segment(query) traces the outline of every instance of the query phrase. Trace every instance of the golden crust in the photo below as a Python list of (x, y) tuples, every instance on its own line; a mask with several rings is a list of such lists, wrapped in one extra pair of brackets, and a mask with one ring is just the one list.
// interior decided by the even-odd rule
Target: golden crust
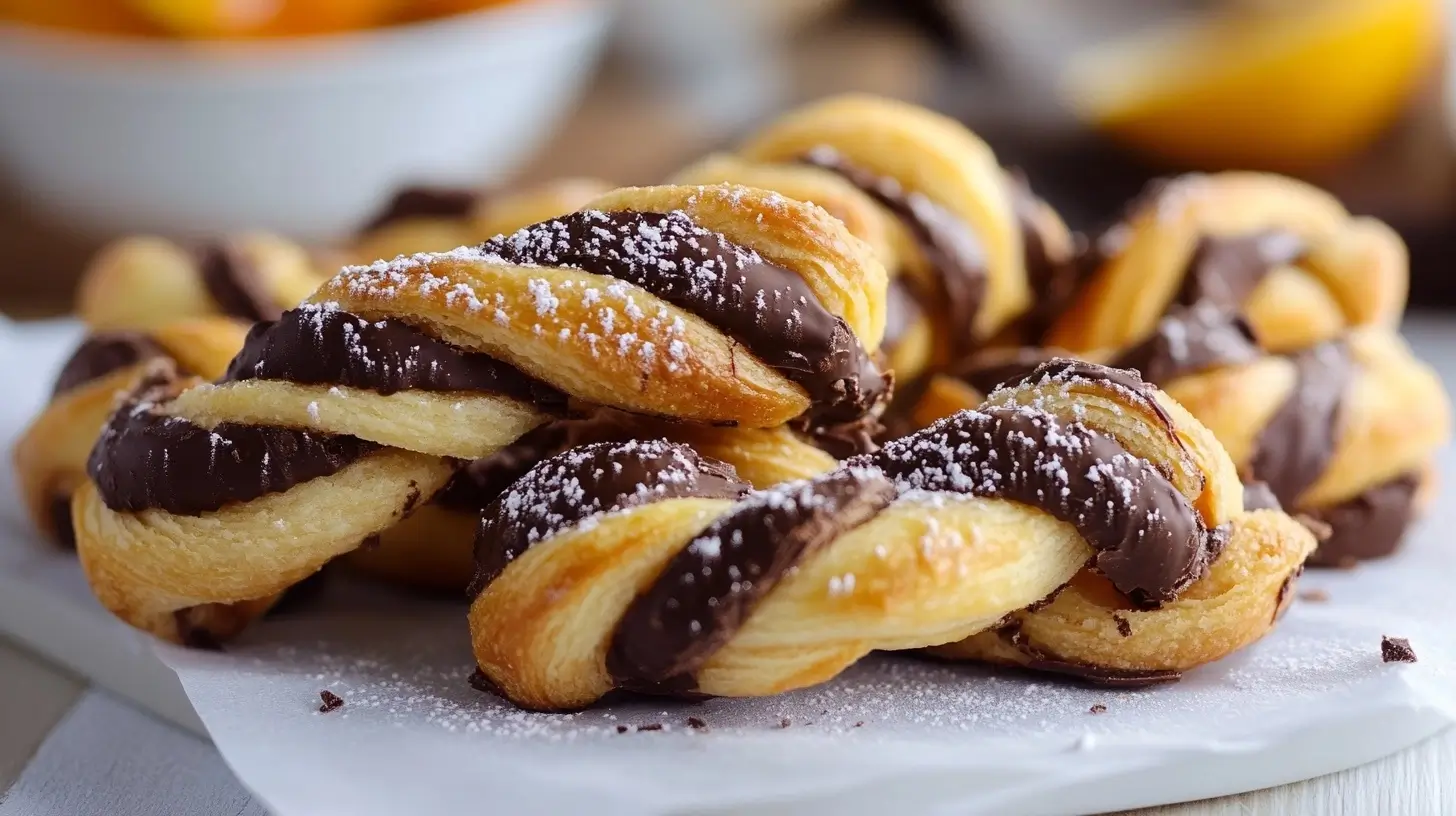
[(1370, 219), (1352, 219), (1336, 199), (1315, 187), (1274, 174), (1232, 172), (1210, 175), (1192, 174), (1172, 179), (1134, 210), (1126, 221), (1103, 237), (1101, 250), (1108, 255), (1066, 314), (1049, 332), (1045, 343), (1076, 351), (1125, 347), (1149, 334), (1176, 294), (1199, 240), (1206, 236), (1237, 236), (1272, 230), (1291, 232), (1304, 241), (1309, 251), (1294, 266), (1277, 270), (1256, 288), (1245, 308), (1261, 344), (1273, 351), (1291, 350), (1333, 338), (1349, 328), (1366, 324), (1392, 325), (1402, 311), (1409, 280), (1404, 246), (1392, 230)]
[[(93, 330), (155, 328), (180, 319), (221, 315), (223, 311), (205, 288), (194, 253), (166, 239), (150, 236), (131, 236), (104, 247), (90, 263), (78, 287), (76, 312)], [(303, 248), (279, 236), (266, 233), (244, 233), (225, 239), (230, 249), (244, 258), (259, 276), (262, 287), (279, 310), (294, 307), (327, 276)]]
[[(435, 493), (453, 474), (455, 465), (436, 457), (386, 448), (370, 454), (334, 474), (299, 484), (292, 489), (196, 516), (175, 515), (158, 509), (124, 514), (107, 509), (93, 484), (82, 484), (73, 501), (72, 514), (80, 560), (93, 591), (104, 606), (127, 623), (167, 640), (181, 642), (176, 613), (198, 606), (268, 600), (403, 517), (421, 496)], [(209, 633), (220, 639), (230, 635), (239, 615), (229, 616), (229, 630)], [(266, 603), (242, 607), (260, 614)]]
[(923, 108), (902, 102), (860, 95), (832, 98), (792, 112), (757, 134), (739, 149), (742, 156), (759, 161), (795, 162), (817, 146), (831, 146), (857, 166), (899, 180), (906, 189), (919, 192), (950, 210), (972, 227), (985, 252), (988, 276), (987, 299), (976, 320), (976, 334), (986, 338), (1027, 308), (1031, 296), (1025, 274), (1020, 231), (1004, 175), (989, 147), (961, 124)]
[[(397, 317), (462, 348), (483, 351), (582, 400), (637, 412), (699, 421), (736, 423), (745, 427), (775, 428), (811, 407), (807, 393), (702, 319), (623, 281), (564, 268), (519, 266), (495, 263), (475, 252), (461, 252), (406, 257), (389, 264), (349, 268), (326, 283), (310, 298), (315, 302), (332, 302), (364, 318)], [(867, 350), (875, 349), (884, 322), (884, 271), (866, 247), (823, 211), (768, 192), (726, 186), (637, 188), (619, 191), (590, 205), (603, 209), (685, 210), (696, 222), (801, 274), (828, 310), (845, 318)], [(542, 308), (543, 293), (549, 296), (550, 308)], [(610, 324), (601, 317), (610, 309)]]
[(1035, 658), (1127, 672), (1183, 671), (1220, 659), (1258, 640), (1271, 629), (1291, 596), (1290, 588), (1316, 543), (1312, 534), (1291, 517), (1277, 511), (1261, 510), (1234, 516), (1229, 543), (1208, 573), (1173, 602), (1155, 610), (1135, 610), (1100, 576), (1084, 571), (1044, 609), (1015, 613), (1007, 622), (1020, 632), (1021, 648), (1009, 648), (1001, 633), (992, 631), (931, 651), (938, 656), (1026, 665)]

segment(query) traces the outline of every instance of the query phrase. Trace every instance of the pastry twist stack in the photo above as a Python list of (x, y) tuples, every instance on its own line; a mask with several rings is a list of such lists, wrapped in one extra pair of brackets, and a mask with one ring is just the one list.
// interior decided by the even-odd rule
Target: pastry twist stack
[(209, 378), (220, 377), (242, 344), (246, 328), (232, 319), (214, 317), (175, 321), (146, 331), (126, 330), (100, 331), (88, 336), (65, 363), (56, 378), (49, 403), (22, 434), (13, 451), (13, 462), (26, 507), (38, 529), (56, 542), (71, 548), (75, 542), (70, 510), (72, 493), (86, 480), (87, 457), (114, 408), (117, 397), (135, 388), (152, 360), (167, 359), (178, 369)]
[(794, 419), (810, 430), (859, 423), (884, 401), (889, 384), (871, 360), (884, 326), (884, 270), (872, 253), (823, 210), (757, 189), (724, 186), (623, 189), (596, 200), (589, 209), (470, 248), (347, 268), (276, 322), (256, 325), (220, 383), (209, 384), (158, 374), (111, 418), (89, 461), (92, 482), (78, 491), (72, 510), (82, 564), (102, 604), (130, 623), (170, 640), (200, 642), (228, 637), (261, 611), (279, 592), (394, 524), (448, 483), (463, 461), (490, 456), (579, 403), (704, 423), (773, 430)]
[(193, 317), (225, 316), (248, 322), (277, 319), (281, 312), (299, 303), (328, 276), (305, 249), (281, 237), (265, 233), (248, 233), (188, 248), (158, 237), (130, 236), (103, 248), (86, 270), (78, 288), (76, 312), (94, 330), (149, 329)]
[(1064, 287), (1073, 250), (1071, 235), (1055, 212), (1032, 193), (1024, 181), (1003, 171), (987, 144), (954, 120), (910, 104), (866, 96), (832, 98), (788, 114), (749, 139), (735, 155), (712, 156), (678, 174), (678, 180), (693, 183), (728, 181), (763, 187), (824, 206), (873, 247), (891, 274), (885, 349), (888, 364), (902, 384), (966, 355), (1002, 332), (1036, 319), (1032, 292)]
[[(960, 642), (992, 629), (1017, 611), (1083, 593), (1075, 579), (1087, 564), (1123, 607), (1161, 616), (1167, 627), (1201, 627), (1209, 636), (1183, 654), (1211, 661), (1267, 632), (1314, 541), (1307, 530), (1279, 511), (1242, 512), (1242, 488), (1231, 461), (1209, 432), (1174, 402), (1126, 371), (1064, 360), (1048, 364), (975, 411), (962, 412), (817, 478), (753, 492), (727, 466), (668, 442), (604, 443), (577, 448), (537, 465), (482, 515), (469, 627), (482, 683), (525, 708), (553, 710), (586, 706), (617, 687), (651, 693), (759, 696), (805, 687), (831, 678), (872, 650), (917, 648)], [(1118, 658), (1089, 651), (1075, 654), (1089, 674), (1120, 671)], [(1188, 612), (1183, 599), (1214, 599)]]
[[(1450, 405), (1436, 374), (1414, 357), (1392, 328), (1403, 307), (1407, 276), (1403, 244), (1386, 226), (1370, 219), (1351, 219), (1328, 195), (1275, 175), (1227, 174), (1179, 178), (1156, 187), (1100, 243), (1108, 257), (1083, 288), (1078, 307), (1061, 317), (1048, 336), (1051, 343), (1068, 345), (1089, 357), (1140, 370), (1208, 425), (1229, 451), (1258, 502), (1299, 512), (1325, 539), (1311, 563), (1341, 566), (1394, 551), (1430, 480), (1434, 453), (1449, 438)], [(1023, 349), (986, 352), (928, 387), (915, 412), (921, 423), (977, 402), (997, 381), (1059, 351)]]

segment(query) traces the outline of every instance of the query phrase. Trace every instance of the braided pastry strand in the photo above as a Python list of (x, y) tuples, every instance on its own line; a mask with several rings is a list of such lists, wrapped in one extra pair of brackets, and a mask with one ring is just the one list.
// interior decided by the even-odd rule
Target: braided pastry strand
[(1273, 352), (1295, 351), (1336, 337), (1351, 328), (1366, 325), (1394, 326), (1403, 310), (1408, 287), (1407, 255), (1403, 242), (1389, 227), (1374, 219), (1351, 217), (1333, 196), (1302, 182), (1271, 174), (1230, 172), (1211, 175), (1192, 174), (1156, 183), (1130, 207), (1129, 216), (1098, 239), (1096, 254), (1087, 261), (1093, 270), (1073, 302), (1042, 339), (1043, 344), (1076, 352), (1127, 347), (1151, 334), (1164, 313), (1202, 301), (1247, 316), (1262, 346)]
[[(93, 485), (79, 492), (73, 510), (80, 555), (99, 598), (123, 619), (167, 639), (182, 640), (214, 620), (224, 629), (203, 633), (216, 640), (235, 632), (257, 608), (224, 613), (225, 605), (264, 600), (393, 525), (435, 494), (465, 460), (487, 457), (582, 402), (678, 418), (771, 429), (798, 417), (811, 424), (857, 423), (881, 403), (889, 385), (870, 361), (883, 317), (884, 272), (865, 247), (823, 210), (762, 191), (721, 186), (631, 189), (604, 198), (593, 210), (537, 225), (474, 249), (410, 256), (341, 271), (302, 306), (253, 329), (222, 381), (210, 384), (161, 377), (113, 417), (89, 461)], [(213, 609), (202, 622), (188, 610)]]
[(164, 358), (174, 361), (178, 368), (209, 378), (221, 376), (244, 340), (245, 326), (230, 319), (216, 317), (177, 321), (144, 331), (100, 331), (87, 336), (59, 371), (49, 403), (24, 431), (13, 449), (13, 463), (23, 498), (34, 523), (46, 536), (68, 548), (76, 544), (70, 511), (71, 495), (86, 478), (86, 459), (119, 396), (137, 384), (149, 359)]
[(752, 493), (727, 467), (666, 442), (597, 443), (540, 463), (483, 514), (469, 623), (482, 680), (522, 707), (552, 710), (587, 706), (615, 687), (652, 693), (754, 696), (778, 693), (828, 680), (871, 650), (920, 648), (963, 640), (1052, 595), (1090, 562), (1132, 605), (1149, 609), (1172, 603), (1203, 576), (1220, 548), (1249, 546), (1241, 537), (1269, 535), (1301, 561), (1313, 538), (1299, 525), (1242, 523), (1242, 490), (1229, 457), (1193, 417), (1128, 372), (1062, 360), (979, 411), (965, 411), (814, 479)]
[(921, 107), (868, 96), (845, 96), (810, 105), (773, 122), (740, 147), (741, 158), (712, 156), (678, 175), (692, 181), (734, 181), (765, 186), (795, 198), (821, 203), (872, 245), (893, 276), (887, 354), (898, 377), (909, 381), (928, 368), (959, 358), (1024, 316), (1032, 306), (1030, 292), (1048, 287), (1043, 278), (1060, 278), (1072, 255), (1071, 236), (1057, 214), (1033, 195), (1023, 180), (1003, 172), (987, 145), (959, 123)]
[(78, 287), (76, 313), (93, 330), (152, 329), (180, 319), (223, 315), (248, 322), (276, 319), (282, 311), (299, 303), (327, 277), (305, 249), (284, 238), (266, 233), (246, 233), (188, 248), (154, 236), (131, 236), (103, 248), (88, 266)]

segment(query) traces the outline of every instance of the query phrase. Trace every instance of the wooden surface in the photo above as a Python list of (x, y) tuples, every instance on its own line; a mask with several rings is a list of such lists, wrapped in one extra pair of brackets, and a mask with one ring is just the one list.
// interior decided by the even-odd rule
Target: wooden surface
[[(0, 801), (0, 816), (70, 816), (150, 814), (233, 814), (261, 816), (266, 812), (242, 790), (210, 745), (85, 687), (82, 682), (50, 666), (13, 643), (0, 639), (0, 790), (10, 791)], [(1125, 816), (1294, 816), (1298, 814), (1412, 816), (1456, 813), (1456, 731), (1452, 731), (1379, 762), (1302, 783), (1222, 799), (1139, 811)]]

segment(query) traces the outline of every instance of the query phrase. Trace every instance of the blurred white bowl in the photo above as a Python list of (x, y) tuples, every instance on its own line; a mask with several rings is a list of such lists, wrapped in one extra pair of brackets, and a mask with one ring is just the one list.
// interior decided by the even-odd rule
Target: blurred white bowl
[(151, 231), (191, 236), (245, 228), (269, 228), (310, 239), (334, 237), (356, 227), (397, 184), (415, 181), (487, 184), (499, 180), (535, 149), (577, 97), (605, 41), (610, 8), (598, 0), (536, 0), (409, 26), (319, 37), (244, 43), (199, 44), (101, 38), (0, 25), (0, 169), (30, 202), (82, 229), (102, 232)]

